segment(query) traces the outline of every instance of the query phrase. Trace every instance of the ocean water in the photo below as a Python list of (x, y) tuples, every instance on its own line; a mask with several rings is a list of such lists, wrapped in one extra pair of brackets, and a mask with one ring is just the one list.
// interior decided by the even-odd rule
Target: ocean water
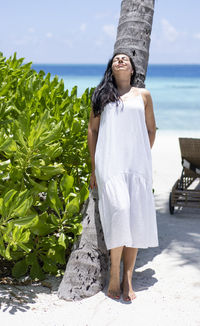
[[(161, 130), (187, 130), (200, 131), (200, 65), (149, 65), (148, 67), (146, 81), (146, 87), (151, 92), (154, 108), (157, 127)], [(52, 78), (56, 75), (64, 80), (65, 88), (71, 90), (76, 84), (78, 87), (78, 93), (79, 97), (83, 93), (85, 89), (97, 86), (101, 79), (105, 70), (105, 65), (60, 65), (36, 64), (32, 67), (37, 71), (43, 70), (46, 73), (51, 72)]]

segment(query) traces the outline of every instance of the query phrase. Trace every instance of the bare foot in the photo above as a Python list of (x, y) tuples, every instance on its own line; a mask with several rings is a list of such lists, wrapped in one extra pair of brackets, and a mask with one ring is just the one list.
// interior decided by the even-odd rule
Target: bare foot
[(136, 297), (135, 292), (133, 290), (131, 282), (127, 280), (125, 280), (121, 283), (120, 287), (123, 293), (123, 300), (128, 302), (134, 300)]
[(110, 298), (115, 299), (120, 299), (120, 283), (119, 276), (117, 275), (114, 275), (110, 276), (110, 278), (107, 294)]

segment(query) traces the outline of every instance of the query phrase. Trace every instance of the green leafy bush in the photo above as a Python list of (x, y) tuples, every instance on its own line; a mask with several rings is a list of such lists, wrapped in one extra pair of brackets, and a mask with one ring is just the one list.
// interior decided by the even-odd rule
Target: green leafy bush
[(11, 272), (16, 278), (29, 273), (32, 279), (43, 279), (46, 273), (57, 274), (64, 265), (73, 243), (81, 232), (81, 209), (84, 202), (88, 197), (89, 193), (90, 158), (87, 143), (87, 132), (92, 90), (86, 89), (85, 93), (78, 99), (76, 85), (70, 93), (64, 87), (63, 79), (59, 81), (57, 75), (52, 81), (50, 74), (45, 75), (42, 70), (38, 73), (31, 68), (31, 63), (23, 65), (23, 59), (17, 59), (15, 54), (7, 60), (0, 52), (0, 254), (3, 258), (16, 262)]

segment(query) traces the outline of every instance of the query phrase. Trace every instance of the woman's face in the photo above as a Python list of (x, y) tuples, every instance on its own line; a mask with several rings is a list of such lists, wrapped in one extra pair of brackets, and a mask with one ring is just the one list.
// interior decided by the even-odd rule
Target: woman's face
[(130, 60), (128, 56), (124, 54), (118, 54), (113, 58), (112, 65), (112, 72), (114, 76), (117, 75), (121, 74), (121, 72), (125, 72), (125, 73), (130, 75), (130, 77), (132, 73), (133, 75), (133, 68), (131, 64)]

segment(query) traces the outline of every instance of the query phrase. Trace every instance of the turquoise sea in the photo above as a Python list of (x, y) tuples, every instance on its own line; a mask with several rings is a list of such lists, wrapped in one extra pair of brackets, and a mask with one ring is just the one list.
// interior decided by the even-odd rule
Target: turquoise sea
[[(151, 93), (153, 101), (157, 127), (161, 130), (189, 130), (200, 131), (200, 65), (153, 65), (149, 64), (147, 74), (146, 83), (146, 87)], [(87, 87), (95, 87), (100, 81), (105, 70), (106, 65), (92, 65), (68, 64), (64, 65), (46, 64), (33, 64), (33, 68), (37, 71), (43, 70), (46, 73), (51, 72), (52, 77), (56, 75), (64, 80), (65, 88), (71, 90), (75, 84), (78, 86), (78, 95), (81, 95)]]

